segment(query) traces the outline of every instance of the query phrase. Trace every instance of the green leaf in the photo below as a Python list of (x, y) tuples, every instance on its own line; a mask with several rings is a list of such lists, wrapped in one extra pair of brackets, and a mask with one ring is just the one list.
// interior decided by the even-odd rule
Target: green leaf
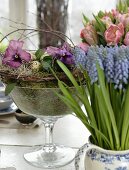
[(97, 32), (97, 34), (104, 38), (104, 36), (102, 32)]
[(84, 27), (89, 21), (89, 19), (83, 14), (82, 13), (83, 17), (83, 21)]
[(98, 16), (100, 18), (104, 17), (105, 15), (106, 14), (102, 11), (99, 11)]
[(89, 117), (90, 115), (90, 118), (92, 121), (95, 127), (97, 127), (96, 122), (95, 120), (93, 111), (90, 105), (86, 91), (85, 92), (82, 85), (82, 87), (78, 85), (78, 84), (74, 77), (67, 67), (60, 61), (57, 61), (58, 64), (70, 80), (76, 89), (76, 90), (78, 94), (78, 96), (80, 100), (84, 105), (86, 109), (86, 112), (87, 110)]
[(110, 143), (107, 137), (103, 134), (102, 133), (95, 125), (95, 124), (90, 121), (89, 120), (85, 114), (81, 107), (82, 106), (78, 104), (75, 99), (68, 90), (63, 84), (63, 82), (59, 81), (59, 86), (64, 95), (64, 96), (60, 94), (57, 94), (63, 101), (65, 103), (69, 106), (70, 110), (71, 108), (72, 110), (76, 115), (82, 122), (87, 128), (91, 133), (94, 138), (95, 141), (97, 139), (94, 134), (94, 130), (93, 132), (94, 129), (96, 133), (96, 136), (101, 136), (107, 145), (108, 146), (112, 147), (110, 145)]
[(106, 26), (101, 20), (97, 15), (96, 17), (93, 13), (94, 19), (95, 17), (96, 23), (95, 25), (98, 29), (98, 31), (104, 33), (106, 29)]
[(123, 150), (125, 150), (129, 149), (129, 127), (128, 130), (126, 137), (125, 144), (125, 148), (124, 146), (125, 149)]
[(78, 94), (77, 95), (80, 100), (84, 105), (85, 109), (87, 112), (87, 114), (90, 120), (94, 125), (96, 128), (97, 126), (96, 121), (94, 115), (94, 113), (91, 106), (88, 98), (88, 94), (86, 93), (86, 89), (84, 92), (83, 87), (84, 86), (80, 87), (82, 89), (83, 93), (81, 95), (80, 93)]
[[(72, 97), (72, 94), (68, 91), (68, 87), (67, 89), (64, 84), (63, 85), (63, 81), (62, 83), (59, 79), (58, 82), (59, 87), (63, 93), (68, 99), (69, 97), (69, 101), (70, 99), (75, 106), (79, 106), (78, 102)], [(75, 91), (75, 93), (76, 93), (76, 92)]]
[[(98, 87), (98, 85), (95, 85), (95, 87), (96, 99), (97, 99), (100, 111), (101, 122), (101, 126), (103, 126), (103, 132), (108, 139), (109, 137), (112, 149), (114, 149), (114, 148), (113, 144), (114, 146), (112, 134), (112, 129), (110, 125), (111, 125), (111, 121), (109, 115), (105, 102), (105, 100), (104, 100), (101, 88)], [(108, 130), (108, 134), (109, 136), (106, 135), (107, 133)]]
[(121, 137), (122, 135), (121, 141), (121, 145), (122, 149), (124, 149), (126, 137), (127, 137), (127, 134), (129, 126), (129, 87), (128, 85), (128, 89), (127, 89), (125, 101), (124, 111), (123, 115), (124, 113), (124, 117), (122, 129), (122, 134)]
[(7, 84), (5, 90), (5, 95), (9, 95), (16, 85), (16, 83), (9, 83), (11, 84)]
[(57, 62), (60, 67), (64, 72), (70, 80), (75, 87), (78, 92), (82, 92), (80, 90), (80, 88), (77, 82), (72, 74), (69, 70), (61, 61), (57, 60)]
[(91, 97), (91, 92), (92, 92), (91, 88), (91, 84), (90, 79), (88, 75), (87, 71), (82, 68), (81, 68), (83, 75), (85, 79), (87, 90), (87, 91)]
[(126, 0), (126, 3), (129, 8), (129, 0)]
[(0, 53), (4, 53), (7, 48), (7, 45), (1, 44), (0, 45)]
[(96, 63), (98, 74), (99, 79), (100, 87), (102, 91), (103, 97), (105, 101), (106, 106), (109, 113), (110, 119), (112, 124), (115, 140), (117, 150), (118, 149), (120, 148), (120, 142), (118, 130), (116, 123), (116, 122), (113, 110), (111, 104), (109, 93), (106, 87), (105, 82), (104, 72), (103, 71), (100, 67), (98, 63)]
[(38, 49), (35, 53), (36, 59), (39, 60), (40, 60), (41, 56), (43, 56), (44, 52), (42, 49)]
[(116, 7), (119, 12), (123, 13), (127, 13), (128, 12), (129, 0), (124, 0), (126, 1), (119, 0), (119, 2), (117, 6)]
[(52, 57), (48, 56), (45, 56), (42, 60), (41, 62), (43, 69), (47, 70), (45, 71), (50, 71), (50, 69), (52, 65)]
[(50, 71), (51, 63), (52, 62), (48, 62), (44, 61), (43, 63), (42, 61), (42, 66), (44, 70), (49, 71)]

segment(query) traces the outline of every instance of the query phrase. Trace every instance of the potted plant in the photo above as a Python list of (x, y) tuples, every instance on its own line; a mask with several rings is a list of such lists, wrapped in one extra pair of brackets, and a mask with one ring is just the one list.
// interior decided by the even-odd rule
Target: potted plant
[[(104, 12), (100, 11), (97, 15), (94, 15), (94, 19), (90, 21), (85, 15), (84, 18), (84, 24), (85, 26), (80, 35), (81, 35), (82, 41), (81, 46), (84, 50), (80, 48), (76, 47), (74, 51), (76, 65), (80, 68), (85, 78), (86, 86), (82, 85), (79, 85), (69, 70), (59, 60), (58, 63), (62, 70), (64, 71), (75, 88), (77, 92), (75, 97), (84, 105), (84, 109), (80, 106), (75, 98), (71, 93), (66, 85), (60, 80), (58, 80), (58, 84), (60, 88), (64, 95), (59, 95), (62, 99), (73, 111), (86, 127), (90, 131), (91, 135), (89, 139), (89, 144), (85, 144), (77, 153), (75, 163), (76, 169), (79, 169), (79, 157), (86, 149), (85, 158), (85, 170), (129, 170), (129, 98), (129, 11), (127, 2), (120, 2), (116, 9), (109, 12)], [(82, 47), (87, 47), (85, 49)]]
[[(37, 150), (29, 153), (24, 154), (24, 158), (31, 164), (38, 167), (43, 168), (54, 168), (62, 166), (67, 164), (73, 160), (75, 156), (75, 152), (70, 148), (63, 146), (58, 146), (54, 144), (52, 139), (53, 129), (55, 123), (57, 119), (72, 112), (56, 94), (56, 93), (60, 93), (60, 89), (58, 87), (58, 82), (54, 75), (58, 76), (61, 80), (69, 86), (71, 86), (71, 83), (63, 72), (60, 68), (57, 63), (57, 59), (64, 63), (70, 70), (77, 79), (78, 72), (75, 67), (74, 56), (73, 52), (74, 50), (72, 46), (67, 43), (56, 47), (49, 46), (44, 49), (39, 49), (35, 52), (25, 50), (23, 46), (24, 42), (20, 39), (16, 40), (11, 40), (5, 51), (1, 56), (0, 75), (3, 82), (7, 85), (5, 90), (6, 94), (10, 93), (11, 96), (19, 109), (28, 114), (34, 115), (35, 117), (39, 117), (43, 122), (45, 126), (46, 132), (45, 145), (41, 147)], [(8, 35), (13, 33), (17, 31), (30, 31), (30, 33), (39, 30), (25, 29), (18, 29), (8, 34)], [(58, 37), (61, 35), (54, 31), (48, 32), (54, 34)], [(74, 91), (71, 87), (71, 90), (74, 94)]]

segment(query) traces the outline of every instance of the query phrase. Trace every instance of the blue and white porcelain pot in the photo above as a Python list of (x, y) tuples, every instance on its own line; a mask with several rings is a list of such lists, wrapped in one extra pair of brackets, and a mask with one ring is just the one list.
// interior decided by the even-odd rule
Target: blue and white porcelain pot
[[(122, 151), (118, 151), (106, 150), (99, 147), (95, 145), (91, 144), (85, 144), (84, 146), (80, 148), (76, 155), (75, 160), (75, 164), (76, 170), (129, 170), (129, 150)], [(85, 155), (83, 160), (82, 162), (82, 157), (83, 153)], [(82, 168), (82, 164), (84, 164), (83, 166)]]

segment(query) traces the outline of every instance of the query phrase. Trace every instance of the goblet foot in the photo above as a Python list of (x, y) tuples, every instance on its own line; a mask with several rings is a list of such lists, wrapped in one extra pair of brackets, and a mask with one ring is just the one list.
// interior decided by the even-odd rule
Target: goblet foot
[(47, 153), (45, 148), (45, 151), (43, 148), (29, 153), (25, 153), (24, 156), (25, 160), (30, 164), (39, 168), (52, 168), (50, 169), (56, 168), (69, 164), (74, 159), (75, 155), (75, 154), (74, 150), (68, 147), (61, 146), (57, 146), (54, 148), (56, 149), (51, 152), (51, 151), (50, 149)]

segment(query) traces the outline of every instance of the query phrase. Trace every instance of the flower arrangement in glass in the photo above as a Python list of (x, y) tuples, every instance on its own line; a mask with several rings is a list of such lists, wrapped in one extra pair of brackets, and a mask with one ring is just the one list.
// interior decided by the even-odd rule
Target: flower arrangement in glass
[[(43, 49), (38, 49), (36, 52), (24, 50), (23, 46), (25, 42), (19, 39), (20, 40), (13, 40), (9, 41), (9, 44), (5, 51), (1, 53), (1, 61), (2, 65), (0, 67), (0, 72), (7, 84), (13, 83), (13, 78), (15, 83), (21, 85), (21, 87), (24, 81), (33, 83), (36, 82), (42, 82), (42, 87), (43, 85), (43, 81), (47, 83), (47, 81), (49, 81), (47, 85), (44, 84), (44, 86), (51, 87), (57, 87), (57, 83), (53, 80), (57, 81), (56, 80), (51, 71), (53, 70), (60, 77), (65, 80), (66, 77), (59, 67), (56, 63), (57, 59), (63, 62), (71, 71), (75, 70), (74, 57), (72, 53), (72, 48), (68, 43), (64, 43), (61, 47), (61, 45), (57, 47), (49, 46)], [(1, 42), (8, 36), (13, 33), (19, 31), (32, 31), (32, 30), (37, 32), (39, 30), (29, 29), (18, 29), (10, 33), (1, 40)], [(54, 33), (50, 31), (49, 33)], [(55, 83), (51, 84), (53, 81)], [(58, 36), (57, 33), (56, 36)]]
[(81, 67), (81, 71), (82, 71), (85, 78), (86, 86), (79, 85), (69, 70), (59, 61), (57, 62), (69, 78), (75, 88), (77, 92), (76, 96), (84, 106), (83, 110), (74, 97), (69, 91), (67, 86), (59, 80), (58, 83), (63, 95), (60, 96), (64, 102), (68, 105), (87, 128), (91, 134), (91, 139), (92, 143), (105, 149), (112, 150), (125, 150), (129, 149), (129, 85), (129, 10), (128, 6), (126, 2), (122, 3), (121, 0), (116, 9), (109, 12), (104, 12), (100, 11), (97, 15), (94, 15), (94, 19), (90, 20), (84, 15), (84, 27), (81, 32), (80, 36), (81, 36), (82, 42), (80, 45), (81, 48), (77, 47), (76, 46), (74, 51), (76, 66)]
[[(58, 76), (61, 80), (69, 86), (71, 86), (70, 82), (58, 65), (56, 61), (58, 60), (64, 63), (71, 71), (77, 79), (78, 72), (75, 66), (73, 50), (73, 47), (66, 43), (61, 46), (57, 47), (50, 46), (43, 49), (39, 49), (35, 52), (30, 52), (24, 49), (22, 40), (10, 40), (8, 46), (3, 54), (1, 55), (2, 65), (0, 65), (0, 75), (2, 79), (7, 85), (5, 92), (10, 94), (19, 109), (26, 113), (31, 114), (37, 117), (41, 118), (45, 126), (46, 132), (45, 145), (41, 148), (40, 146), (39, 150), (25, 154), (24, 157), (27, 161), (33, 165), (38, 167), (49, 168), (54, 168), (62, 166), (69, 163), (73, 160), (75, 156), (75, 152), (70, 148), (62, 146), (58, 146), (53, 143), (52, 134), (54, 125), (57, 119), (71, 113), (70, 109), (63, 103), (55, 93), (60, 93), (58, 86), (58, 82), (54, 75)], [(37, 30), (26, 29), (32, 32)], [(27, 31), (22, 29), (21, 29), (21, 31)], [(19, 29), (15, 31), (20, 31)], [(53, 31), (51, 33), (55, 33)]]

